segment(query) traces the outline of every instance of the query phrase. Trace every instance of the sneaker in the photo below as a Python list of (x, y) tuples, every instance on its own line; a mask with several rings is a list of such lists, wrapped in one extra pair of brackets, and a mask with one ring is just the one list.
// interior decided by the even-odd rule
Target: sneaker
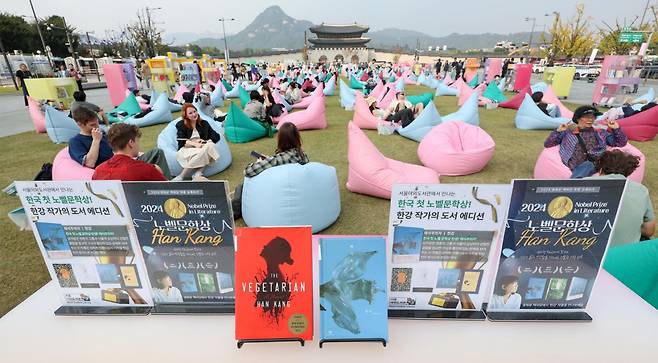
[(196, 174), (192, 176), (192, 180), (195, 181), (207, 181), (211, 180), (201, 174)]

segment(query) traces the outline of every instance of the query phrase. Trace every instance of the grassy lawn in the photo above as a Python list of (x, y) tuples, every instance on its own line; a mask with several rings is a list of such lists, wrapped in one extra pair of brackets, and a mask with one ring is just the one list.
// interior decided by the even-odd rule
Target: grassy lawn
[(17, 91), (13, 85), (12, 85), (10, 86), (0, 86), (0, 95), (11, 94), (18, 94), (22, 91), (18, 90)]
[[(337, 90), (336, 95), (327, 99), (327, 115), (329, 127), (324, 130), (302, 131), (304, 148), (312, 160), (336, 167), (340, 186), (342, 211), (338, 221), (321, 233), (328, 234), (386, 234), (390, 201), (352, 193), (345, 189), (347, 174), (347, 123), (353, 114), (340, 108)], [(521, 131), (514, 127), (515, 110), (500, 109), (488, 110), (480, 108), (481, 126), (496, 140), (496, 150), (493, 158), (484, 170), (477, 174), (459, 177), (441, 177), (441, 183), (509, 183), (512, 178), (532, 178), (535, 161), (543, 146), (543, 142), (549, 131)], [(49, 277), (31, 231), (19, 232), (6, 216), (9, 211), (20, 206), (18, 198), (1, 194), (0, 199), (0, 234), (4, 237), (0, 241), (0, 279), (3, 283), (3, 292), (0, 296), (0, 317), (48, 281)], [(0, 186), (4, 187), (14, 180), (32, 180), (44, 162), (52, 161), (56, 153), (66, 145), (53, 145), (46, 135), (28, 132), (15, 136), (0, 138), (0, 155), (5, 155), (1, 163), (3, 172), (0, 176)], [(271, 154), (275, 148), (275, 139), (262, 139), (246, 144), (230, 144), (234, 162), (229, 168), (213, 178), (228, 180), (232, 189), (242, 181), (244, 167), (254, 159), (248, 154), (253, 150)], [(379, 136), (376, 131), (365, 131), (369, 137), (385, 156), (406, 162), (420, 164), (417, 154), (417, 143), (397, 135)], [(651, 157), (658, 152), (658, 141), (641, 143), (633, 142), (648, 158), (644, 184), (650, 189), (655, 210), (658, 202), (658, 168)], [(143, 129), (142, 145), (145, 150), (154, 147), (158, 133), (165, 125), (157, 125)], [(435, 103), (441, 115), (450, 113), (458, 109), (456, 97), (435, 97)], [(429, 90), (425, 87), (407, 86), (407, 94), (418, 94)], [(573, 109), (574, 105), (566, 104)], [(243, 225), (241, 220), (236, 224)]]

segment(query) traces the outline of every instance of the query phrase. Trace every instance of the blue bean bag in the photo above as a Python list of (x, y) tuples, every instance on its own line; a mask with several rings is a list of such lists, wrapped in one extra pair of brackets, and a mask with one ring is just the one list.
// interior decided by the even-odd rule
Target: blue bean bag
[(298, 164), (288, 164), (269, 168), (253, 178), (245, 177), (242, 194), (242, 216), (246, 224), (251, 227), (262, 226), (290, 226), (311, 225), (314, 234), (328, 227), (336, 221), (341, 211), (339, 188), (336, 171), (334, 167), (315, 162), (311, 162), (304, 165)]
[(240, 94), (239, 92), (239, 88), (241, 87), (235, 86), (237, 87), (233, 87), (229, 92), (228, 90), (225, 94), (226, 99), (227, 98), (238, 98)]
[(400, 135), (418, 142), (420, 142), (431, 129), (442, 122), (441, 116), (439, 114), (433, 101), (431, 102), (423, 110), (413, 122), (406, 127), (398, 129), (397, 131)]
[(353, 109), (356, 99), (356, 91), (352, 89), (340, 78), (339, 84), (340, 82), (339, 92), (341, 108), (342, 107), (349, 110)]
[(210, 95), (210, 103), (215, 107), (223, 107), (224, 105), (224, 96), (223, 89), (221, 85), (217, 85), (214, 90)]
[(170, 108), (170, 103), (168, 99), (166, 94), (162, 93), (164, 94), (160, 94), (154, 105), (152, 107), (152, 111), (144, 116), (140, 118), (131, 117), (122, 121), (122, 122), (135, 125), (139, 127), (143, 127), (157, 124), (166, 123), (172, 121), (172, 116)]
[(403, 79), (399, 79), (395, 84), (395, 91), (398, 92), (404, 92), (405, 88), (404, 81)]
[(471, 96), (466, 100), (459, 110), (453, 113), (446, 115), (442, 117), (442, 122), (457, 121), (461, 121), (472, 125), (479, 126), (478, 94), (478, 92), (473, 92)]
[(499, 81), (498, 88), (501, 92), (505, 92), (504, 91), (506, 80), (506, 78), (502, 78)]
[(326, 96), (333, 96), (335, 91), (335, 76), (331, 76), (331, 78), (326, 82), (325, 83), (325, 87), (323, 90), (323, 94)]
[(544, 82), (539, 82), (531, 86), (531, 91), (532, 93), (539, 92), (546, 92), (548, 85)]
[[(176, 158), (176, 154), (178, 150), (177, 133), (176, 125), (182, 118), (177, 118), (169, 123), (159, 134), (157, 140), (157, 147), (164, 152), (171, 175), (175, 176), (181, 173), (182, 169)], [(219, 142), (214, 146), (219, 153), (220, 158), (204, 170), (204, 176), (208, 177), (219, 173), (227, 168), (232, 162), (232, 155), (226, 140), (222, 126), (214, 120), (210, 120), (209, 123), (214, 130), (219, 133), (221, 137)]]
[(197, 98), (193, 103), (193, 105), (197, 110), (198, 113), (201, 118), (210, 123), (215, 122), (216, 122), (212, 116), (207, 114), (203, 112), (204, 108), (204, 107), (201, 100)]
[(650, 88), (647, 93), (635, 99), (634, 102), (639, 103), (641, 103), (643, 100), (646, 103), (653, 101), (655, 97), (655, 92), (653, 88)]
[(428, 81), (428, 77), (424, 74), (426, 73), (422, 73), (418, 76), (417, 81), (417, 83), (419, 84), (426, 85), (424, 84)]
[[(170, 112), (177, 112), (181, 111), (182, 107), (182, 105), (178, 103), (171, 102), (169, 101)], [(156, 91), (153, 91), (150, 98), (149, 103), (150, 106), (153, 106), (161, 94)]]
[(80, 130), (75, 121), (64, 113), (48, 105), (44, 105), (46, 129), (47, 134), (52, 141), (57, 144), (62, 143), (66, 143), (74, 136), (78, 134)]
[(280, 103), (285, 107), (287, 112), (291, 112), (293, 108), (291, 104), (284, 98), (286, 97), (281, 96), (280, 99), (281, 102)]
[(456, 88), (447, 86), (443, 81), (439, 81), (436, 88), (436, 92), (435, 95), (438, 96), (458, 96), (458, 89)]
[(260, 85), (259, 83), (252, 84), (249, 84), (245, 82), (241, 86), (245, 91), (250, 92), (254, 90), (259, 90), (257, 89), (261, 86)]
[(570, 120), (566, 118), (553, 118), (543, 113), (539, 107), (535, 104), (530, 95), (526, 94), (523, 101), (516, 114), (515, 121), (516, 128), (527, 130), (550, 130), (555, 129), (563, 123), (568, 123)]
[(658, 262), (658, 238), (654, 240), (625, 244), (609, 248), (603, 266), (608, 272), (658, 310)]

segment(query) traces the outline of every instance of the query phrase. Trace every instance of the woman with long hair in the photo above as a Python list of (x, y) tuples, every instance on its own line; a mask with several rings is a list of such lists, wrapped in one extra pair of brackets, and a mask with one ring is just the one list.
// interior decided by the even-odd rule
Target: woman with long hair
[(191, 175), (193, 180), (208, 180), (203, 175), (204, 169), (209, 165), (219, 159), (220, 156), (214, 145), (220, 140), (220, 135), (212, 128), (208, 122), (200, 118), (196, 108), (191, 103), (185, 103), (182, 108), (182, 120), (176, 124), (178, 145), (179, 149), (176, 155), (177, 160), (183, 168), (182, 172), (172, 180), (177, 181), (183, 180)]

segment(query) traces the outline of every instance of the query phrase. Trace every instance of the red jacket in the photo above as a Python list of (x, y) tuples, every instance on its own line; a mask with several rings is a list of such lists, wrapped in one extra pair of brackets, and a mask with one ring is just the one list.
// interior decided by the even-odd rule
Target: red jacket
[(140, 160), (136, 160), (126, 155), (115, 154), (113, 157), (96, 167), (91, 180), (110, 180), (133, 181), (167, 181), (163, 174), (153, 165)]

